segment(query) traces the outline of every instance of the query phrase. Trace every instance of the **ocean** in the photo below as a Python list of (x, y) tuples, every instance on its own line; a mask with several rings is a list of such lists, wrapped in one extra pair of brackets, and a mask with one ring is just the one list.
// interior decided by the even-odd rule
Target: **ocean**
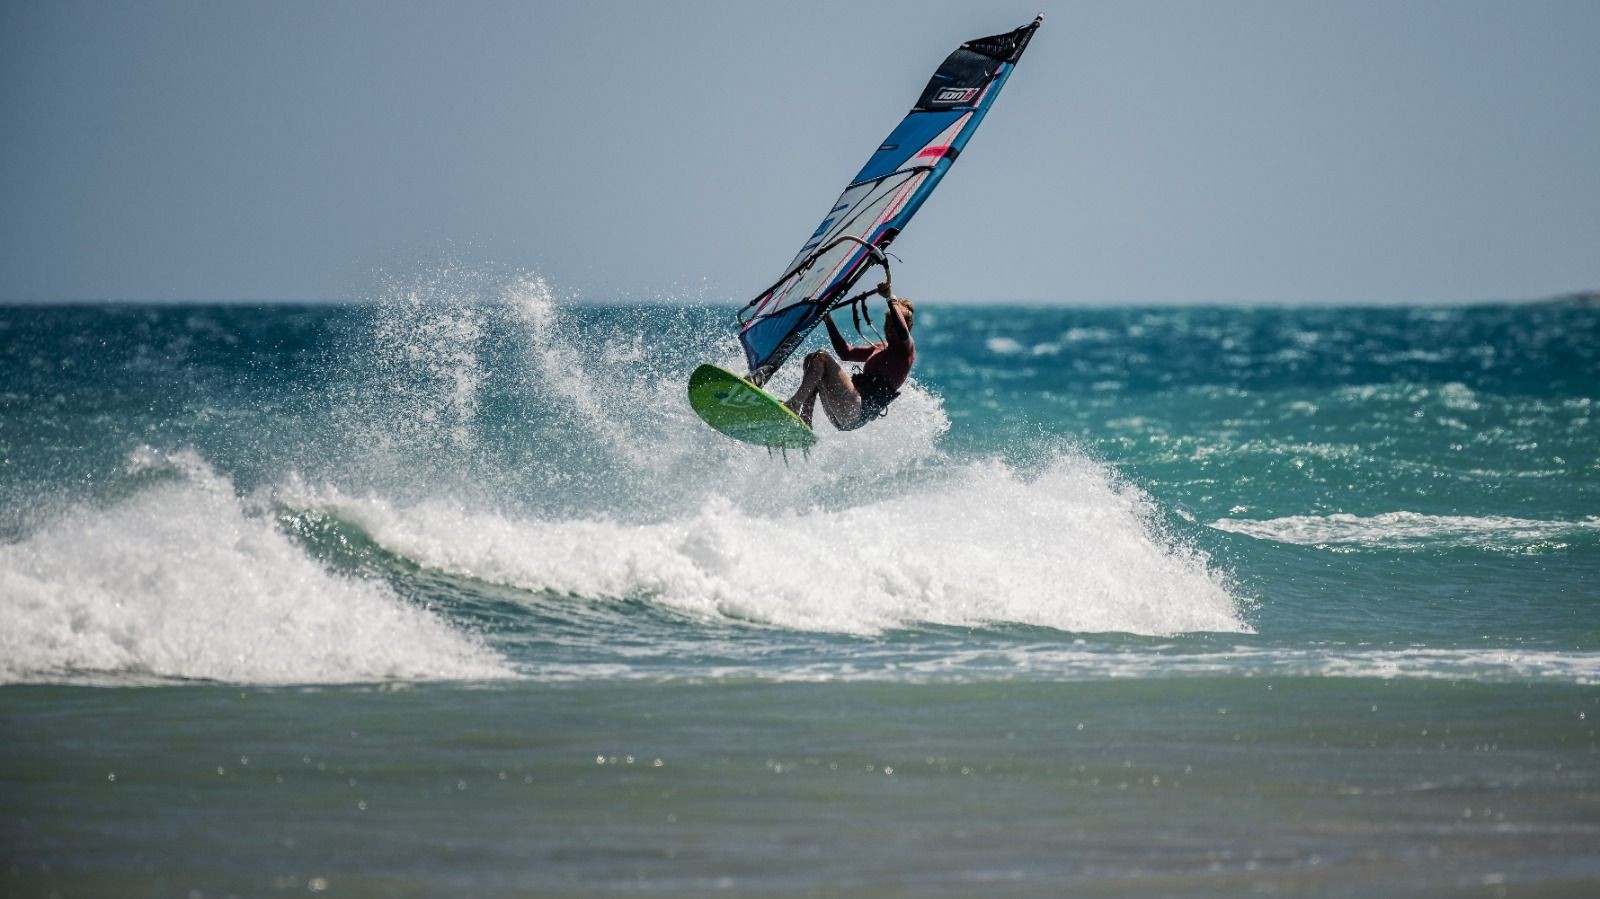
[[(719, 437), (693, 417), (683, 387), (695, 364), (740, 365), (730, 306), (571, 303), (539, 279), (443, 269), (389, 284), (362, 304), (0, 306), (0, 889), (6, 896), (1241, 896), (1596, 896), (1600, 876), (1600, 306), (1575, 302), (1372, 308), (1228, 307), (1063, 308), (919, 303), (915, 378), (886, 418), (856, 433), (821, 428), (814, 451), (773, 454)], [(796, 383), (793, 364), (771, 386), (781, 395)]]

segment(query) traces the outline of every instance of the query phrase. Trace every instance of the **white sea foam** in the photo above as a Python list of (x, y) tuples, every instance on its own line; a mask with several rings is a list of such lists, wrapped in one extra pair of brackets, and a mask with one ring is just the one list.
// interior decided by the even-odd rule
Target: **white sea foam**
[[(1307, 648), (1232, 647), (1197, 651), (1176, 650), (1172, 646), (1113, 649), (1084, 642), (982, 645), (934, 640), (911, 649), (895, 643), (880, 648), (854, 646), (848, 655), (829, 654), (791, 659), (780, 666), (760, 657), (743, 663), (734, 659), (692, 675), (709, 678), (755, 678), (802, 682), (849, 680), (915, 683), (1005, 680), (1096, 681), (1125, 679), (1240, 676), (1253, 678), (1294, 677), (1430, 680), (1469, 679), (1476, 682), (1556, 681), (1584, 685), (1600, 685), (1600, 654), (1508, 649), (1378, 649), (1343, 646)], [(553, 681), (597, 679), (660, 678), (663, 670), (604, 661), (534, 664), (526, 672), (531, 679)]]
[(1516, 680), (1539, 679), (1564, 680), (1583, 685), (1600, 684), (1600, 654), (1583, 652), (1563, 652), (1501, 648), (1463, 650), (1418, 648), (1336, 652), (1302, 652), (1280, 664), (1302, 673), (1333, 677), (1423, 678), (1442, 679), (1469, 678), (1476, 680)]
[(896, 494), (851, 503), (771, 513), (748, 512), (715, 492), (691, 512), (662, 521), (542, 520), (430, 501), (401, 507), (379, 498), (352, 498), (326, 493), (286, 501), (327, 507), (358, 524), (384, 547), (430, 568), (518, 587), (590, 598), (645, 597), (686, 614), (747, 620), (795, 629), (866, 634), (914, 624), (973, 625), (1001, 622), (1040, 625), (1064, 630), (1170, 634), (1195, 631), (1247, 631), (1236, 601), (1203, 555), (1166, 538), (1152, 526), (1148, 499), (1080, 455), (1066, 454), (1033, 477), (996, 462), (953, 466)]
[(1292, 516), (1265, 520), (1221, 519), (1211, 525), (1217, 529), (1285, 543), (1331, 547), (1403, 549), (1410, 550), (1450, 546), (1467, 546), (1496, 551), (1516, 552), (1557, 545), (1582, 534), (1600, 532), (1600, 518), (1591, 517), (1576, 521), (1535, 520), (1500, 516), (1441, 516), (1402, 511), (1361, 517), (1343, 513), (1321, 516)]
[(259, 684), (360, 682), (390, 679), (470, 679), (508, 676), (510, 672), (495, 654), (431, 614), (408, 605), (382, 585), (332, 575), (276, 529), (267, 517), (248, 511), (228, 482), (191, 451), (168, 455), (145, 450), (130, 458), (129, 473), (157, 480), (110, 508), (78, 507), (17, 543), (0, 546), (0, 682), (100, 679), (183, 678)]

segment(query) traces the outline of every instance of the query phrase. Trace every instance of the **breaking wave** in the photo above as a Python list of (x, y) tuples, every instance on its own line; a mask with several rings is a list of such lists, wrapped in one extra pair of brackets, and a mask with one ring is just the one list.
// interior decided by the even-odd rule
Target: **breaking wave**
[(330, 572), (279, 531), (268, 516), (249, 510), (230, 484), (192, 451), (166, 455), (144, 449), (129, 460), (128, 475), (147, 481), (127, 498), (104, 509), (79, 505), (19, 542), (0, 548), (0, 681), (200, 679), (253, 684), (366, 682), (399, 679), (478, 679), (510, 676), (511, 671), (497, 654), (428, 611), (406, 604), (382, 583), (343, 577)]
[(1040, 626), (1066, 631), (1164, 635), (1195, 631), (1247, 631), (1236, 601), (1204, 555), (1164, 535), (1153, 525), (1147, 499), (1083, 457), (1066, 456), (1031, 477), (998, 462), (962, 464), (892, 495), (849, 505), (764, 513), (742, 510), (728, 497), (714, 493), (683, 516), (642, 523), (603, 518), (548, 520), (469, 508), (443, 500), (401, 506), (377, 497), (353, 498), (327, 493), (285, 498), (291, 507), (324, 508), (356, 524), (383, 548), (427, 568), (516, 588), (595, 599), (644, 598), (690, 616), (741, 620), (793, 629), (862, 634), (918, 625), (979, 626), (1001, 623)]

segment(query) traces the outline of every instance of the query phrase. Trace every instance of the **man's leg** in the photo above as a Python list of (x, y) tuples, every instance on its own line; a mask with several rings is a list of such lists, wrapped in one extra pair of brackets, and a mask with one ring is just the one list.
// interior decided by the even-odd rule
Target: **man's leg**
[(824, 351), (818, 350), (804, 358), (802, 380), (795, 393), (783, 403), (797, 414), (809, 426), (812, 422), (816, 397), (823, 374), (823, 363), (818, 357), (831, 359)]
[(836, 427), (842, 422), (851, 423), (860, 415), (861, 401), (849, 376), (834, 358), (824, 350), (818, 350), (805, 357), (802, 381), (795, 393), (785, 404), (799, 415), (808, 425), (812, 424), (816, 400), (821, 394), (824, 410)]
[(851, 377), (833, 357), (819, 350), (822, 359), (819, 365), (822, 371), (815, 394), (820, 397), (823, 409), (834, 426), (842, 430), (855, 425), (861, 415), (862, 401)]

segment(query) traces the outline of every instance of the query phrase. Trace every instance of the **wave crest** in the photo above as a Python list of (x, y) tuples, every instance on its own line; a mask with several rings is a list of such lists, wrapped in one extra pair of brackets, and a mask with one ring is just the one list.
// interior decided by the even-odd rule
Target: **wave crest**
[(894, 495), (847, 505), (763, 513), (747, 512), (725, 496), (711, 495), (692, 513), (644, 524), (605, 519), (549, 520), (473, 510), (450, 502), (424, 502), (402, 506), (378, 498), (304, 497), (298, 502), (327, 506), (365, 530), (382, 547), (432, 569), (524, 589), (598, 599), (645, 598), (688, 615), (745, 620), (793, 629), (867, 634), (916, 625), (975, 626), (1010, 622), (1069, 631), (1164, 635), (1196, 631), (1248, 631), (1235, 600), (1203, 554), (1157, 531), (1148, 499), (1082, 456), (1065, 456), (1030, 478), (997, 461), (951, 467)]

